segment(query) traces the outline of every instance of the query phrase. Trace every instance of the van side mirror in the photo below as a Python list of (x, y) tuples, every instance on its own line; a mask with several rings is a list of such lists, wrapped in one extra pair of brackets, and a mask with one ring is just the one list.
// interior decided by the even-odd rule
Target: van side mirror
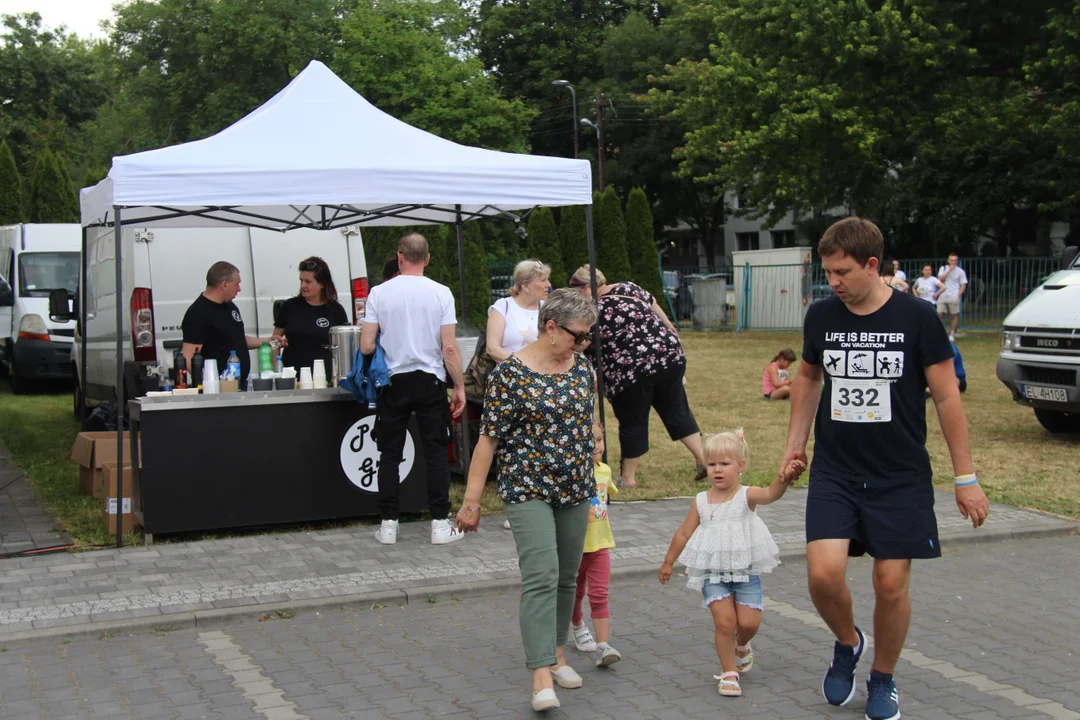
[(1068, 269), (1072, 266), (1078, 254), (1080, 254), (1080, 247), (1074, 245), (1072, 246), (1066, 247), (1063, 253), (1064, 268)]
[(49, 315), (51, 320), (58, 323), (71, 321), (75, 314), (72, 309), (70, 301), (71, 297), (69, 293), (66, 289), (57, 289), (50, 292), (49, 297)]
[(0, 307), (12, 307), (14, 304), (14, 295), (11, 287), (3, 277), (0, 277)]

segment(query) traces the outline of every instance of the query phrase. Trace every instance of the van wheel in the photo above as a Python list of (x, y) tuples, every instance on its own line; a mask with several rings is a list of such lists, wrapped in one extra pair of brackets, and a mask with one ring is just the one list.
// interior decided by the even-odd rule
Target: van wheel
[(1080, 413), (1073, 413), (1035, 408), (1034, 412), (1037, 419), (1046, 430), (1052, 433), (1080, 433)]

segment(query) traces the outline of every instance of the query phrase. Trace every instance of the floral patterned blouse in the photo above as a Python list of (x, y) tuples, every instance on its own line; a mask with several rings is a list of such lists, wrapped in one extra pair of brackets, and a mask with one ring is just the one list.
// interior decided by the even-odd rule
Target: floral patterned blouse
[(653, 295), (634, 283), (625, 282), (612, 285), (608, 292), (599, 298), (599, 321), (605, 394), (609, 397), (616, 396), (634, 384), (663, 370), (685, 364), (685, 355), (678, 337), (667, 328), (652, 309)]
[(554, 507), (570, 507), (590, 500), (595, 494), (595, 482), (591, 455), (594, 445), (592, 428), (595, 399), (594, 380), (589, 363), (579, 355), (575, 355), (572, 367), (564, 373), (546, 375), (532, 370), (512, 354), (493, 370), (488, 380), (480, 433), (498, 439), (497, 459), (498, 463), (497, 484), (499, 495), (505, 503), (520, 503), (535, 499), (543, 500)]

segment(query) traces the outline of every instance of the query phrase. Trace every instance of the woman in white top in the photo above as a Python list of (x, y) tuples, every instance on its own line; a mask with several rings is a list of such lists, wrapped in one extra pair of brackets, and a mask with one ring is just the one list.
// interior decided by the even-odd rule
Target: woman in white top
[(500, 299), (489, 307), (486, 334), (486, 346), (488, 354), (498, 364), (514, 353), (537, 339), (539, 307), (552, 288), (549, 278), (552, 269), (538, 259), (529, 259), (518, 263), (515, 267), (509, 297)]

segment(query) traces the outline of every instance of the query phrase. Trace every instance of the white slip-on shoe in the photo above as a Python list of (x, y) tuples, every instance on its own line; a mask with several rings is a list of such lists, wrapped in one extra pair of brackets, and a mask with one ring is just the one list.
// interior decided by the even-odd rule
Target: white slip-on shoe
[(533, 694), (532, 701), (532, 709), (537, 712), (545, 712), (549, 710), (560, 708), (560, 702), (553, 688), (545, 688)]
[(396, 543), (399, 521), (395, 520), (383, 520), (379, 529), (375, 531), (374, 536), (379, 543), (388, 545)]
[(503, 528), (508, 530), (511, 529), (511, 525), (509, 519), (505, 519), (503, 524)]
[(556, 683), (562, 688), (571, 689), (580, 688), (582, 685), (582, 678), (573, 668), (568, 665), (563, 665), (562, 667), (551, 671), (552, 676)]
[(447, 519), (431, 521), (431, 543), (436, 545), (447, 544), (463, 539), (465, 534), (457, 527), (451, 524)]

